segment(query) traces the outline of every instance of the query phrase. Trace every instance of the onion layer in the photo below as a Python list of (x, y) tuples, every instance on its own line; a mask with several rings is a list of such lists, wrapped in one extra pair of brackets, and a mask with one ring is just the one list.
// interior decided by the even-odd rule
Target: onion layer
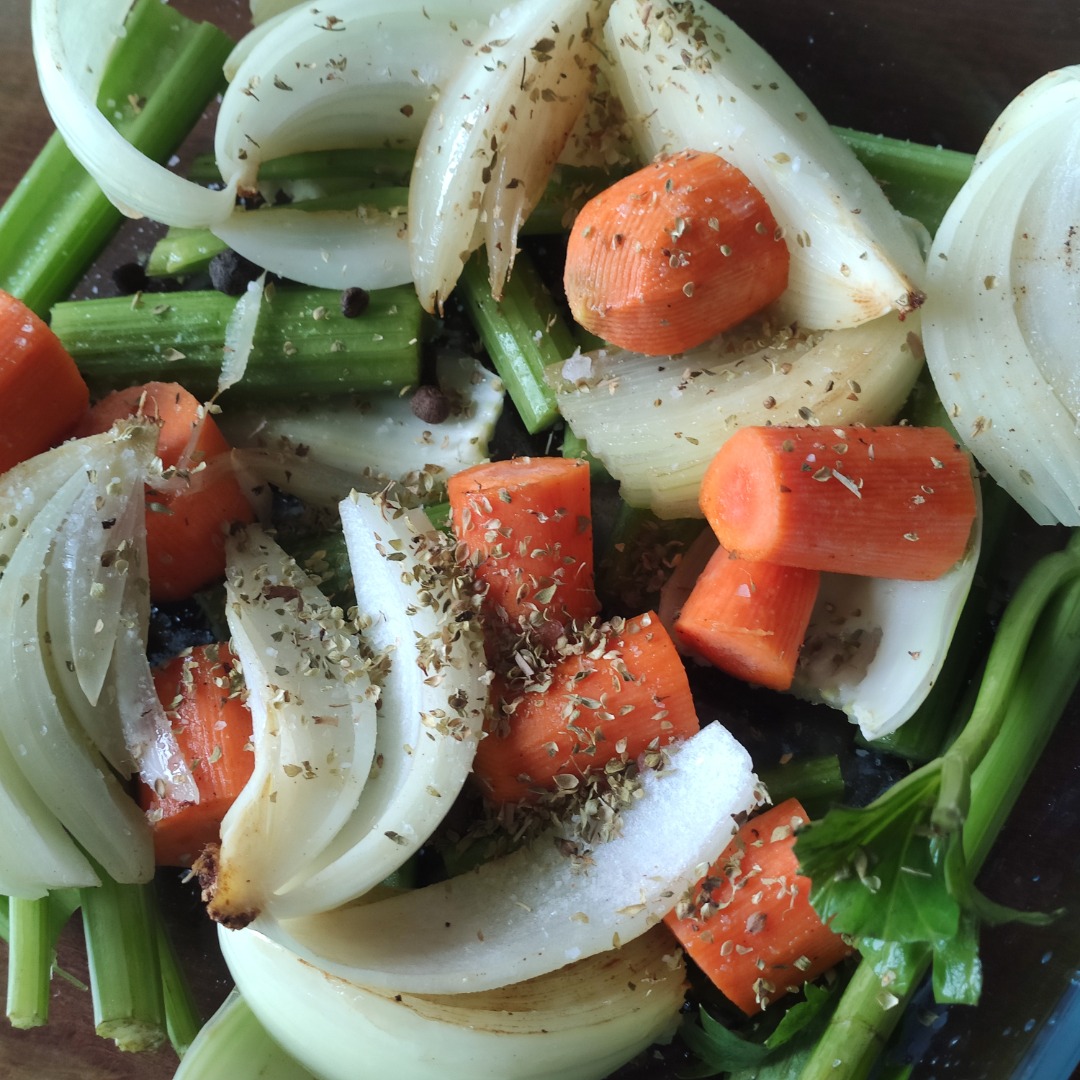
[(615, 0), (605, 30), (607, 74), (624, 103), (642, 158), (687, 149), (715, 152), (739, 168), (762, 193), (780, 225), (791, 254), (788, 290), (780, 300), (781, 319), (812, 329), (846, 327), (916, 306), (923, 296), (924, 263), (918, 245), (871, 176), (784, 71), (764, 50), (710, 3), (653, 3), (648, 0)]
[(245, 1000), (274, 1038), (321, 1080), (380, 1080), (385, 1076), (413, 1080), (600, 1080), (652, 1043), (670, 1036), (676, 1024), (684, 993), (684, 971), (667, 935), (658, 929), (613, 952), (605, 952), (552, 973), (492, 991), (439, 997), (374, 990), (315, 967), (269, 938), (249, 930), (239, 934), (222, 932), (220, 944)]
[(1045, 75), (1008, 107), (978, 155), (976, 168), (948, 211), (935, 238), (929, 261), (930, 293), (924, 319), (927, 360), (939, 394), (966, 445), (998, 483), (1040, 523), (1080, 524), (1080, 437), (1080, 393), (1075, 373), (1075, 343), (1080, 333), (1080, 306), (1076, 301), (1080, 275), (1074, 251), (1080, 158), (1080, 66)]

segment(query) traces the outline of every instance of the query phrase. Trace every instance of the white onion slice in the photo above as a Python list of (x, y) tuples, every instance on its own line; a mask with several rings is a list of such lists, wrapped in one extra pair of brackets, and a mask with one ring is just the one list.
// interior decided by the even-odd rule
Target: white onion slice
[(214, 917), (229, 924), (242, 924), (273, 903), (273, 892), (321, 852), (353, 812), (368, 775), (375, 741), (375, 692), (357, 642), (342, 618), (293, 560), (257, 527), (230, 541), (227, 583), (227, 615), (236, 653), (244, 675), (252, 717), (255, 772), (224, 818), (209, 908)]
[(144, 215), (173, 226), (198, 227), (223, 220), (232, 213), (235, 199), (234, 185), (215, 192), (185, 180), (139, 152), (114, 128), (96, 106), (97, 93), (109, 53), (124, 32), (123, 25), (134, 0), (96, 0), (91, 5), (82, 0), (33, 0), (31, 11), (34, 56), (43, 97), (56, 126), (72, 153), (97, 181), (108, 198), (123, 211), (134, 216)]
[(704, 471), (724, 440), (742, 425), (817, 424), (828, 426), (883, 423), (895, 418), (923, 366), (918, 317), (889, 315), (857, 327), (810, 336), (773, 333), (766, 324), (754, 323), (688, 353), (666, 358), (645, 357), (615, 349), (572, 357), (548, 373), (558, 394), (559, 408), (570, 426), (620, 483), (622, 497), (633, 506), (647, 506), (663, 518), (699, 516), (698, 491)]
[(844, 712), (858, 726), (864, 738), (871, 742), (893, 732), (910, 718), (936, 683), (973, 580), (981, 546), (981, 498), (980, 511), (973, 527), (972, 540), (962, 559), (942, 577), (931, 581), (906, 581), (823, 574), (818, 599), (808, 628), (792, 690), (797, 695), (832, 706)]
[(566, 855), (554, 834), (548, 832), (528, 846), (448, 881), (386, 899), (307, 918), (255, 923), (255, 928), (325, 970), (349, 981), (397, 992), (452, 993), (493, 989), (517, 979), (534, 977), (632, 940), (669, 911), (715, 860), (735, 832), (735, 817), (756, 805), (756, 782), (748, 754), (722, 726), (711, 723), (689, 740), (670, 749), (670, 765), (658, 773), (644, 772), (644, 794), (622, 813), (622, 833), (592, 849), (580, 863)]
[(337, 289), (355, 286), (371, 290), (391, 287), (411, 281), (406, 223), (403, 216), (368, 212), (361, 208), (351, 211), (307, 211), (276, 207), (272, 214), (239, 210), (226, 220), (212, 227), (215, 234), (254, 263), (282, 276), (315, 287)]
[(237, 182), (241, 190), (253, 190), (260, 161), (307, 150), (386, 145), (416, 146), (434, 101), (453, 69), (473, 51), (467, 42), (479, 34), (498, 5), (488, 0), (469, 4), (458, 0), (343, 0), (329, 9), (302, 4), (279, 16), (251, 42), (242, 42), (243, 58), (222, 101), (215, 137), (216, 160), (224, 180)]
[(265, 271), (254, 280), (248, 283), (243, 294), (239, 298), (226, 324), (223, 347), (223, 360), (215, 397), (243, 379), (254, 343), (254, 339), (265, 293), (266, 276)]
[[(29, 785), (71, 835), (119, 882), (148, 881), (154, 869), (149, 830), (137, 805), (122, 788), (99, 752), (86, 738), (65, 698), (58, 697), (48, 644), (53, 631), (48, 622), (47, 582), (65, 569), (56, 554), (56, 540), (90, 481), (105, 488), (143, 482), (152, 444), (137, 438), (73, 443), (64, 456), (76, 465), (27, 523), (0, 580), (0, 615), (8, 632), (0, 651), (0, 679), (10, 691), (0, 714), (0, 736)], [(82, 529), (101, 520), (76, 522)], [(32, 477), (32, 468), (21, 475)]]
[(997, 482), (1040, 523), (1080, 524), (1080, 439), (1077, 432), (1080, 398), (1073, 359), (1080, 314), (1075, 298), (1080, 280), (1072, 251), (1080, 162), (1080, 66), (1051, 74), (1028, 89), (989, 138), (988, 149), (948, 211), (934, 241), (929, 264), (931, 292), (924, 321), (927, 360), (939, 394), (965, 444)]
[(817, 329), (851, 326), (919, 303), (923, 289), (924, 266), (919, 247), (872, 177), (785, 72), (764, 50), (710, 3), (653, 3), (646, 0), (615, 0), (605, 30), (607, 75), (624, 102), (642, 157), (689, 148), (715, 152), (739, 168), (763, 194), (783, 232), (791, 255), (789, 286), (780, 303), (784, 320)]
[(434, 531), (422, 510), (405, 511), (381, 498), (354, 492), (340, 507), (365, 643), (386, 668), (374, 675), (381, 688), (376, 746), (377, 763), (355, 814), (316, 863), (274, 907), (277, 915), (323, 912), (361, 895), (385, 878), (426, 841), (449, 809), (469, 774), (486, 707), (487, 683), (481, 630), (462, 585), (452, 542)]
[(684, 995), (684, 970), (668, 936), (659, 928), (614, 952), (607, 952), (546, 975), (488, 992), (436, 997), (374, 990), (322, 971), (270, 939), (254, 932), (222, 933), (222, 948), (247, 1003), (282, 1046), (323, 1080), (490, 1080), (600, 1080), (655, 1042), (671, 1037)]
[(437, 425), (424, 422), (413, 413), (407, 395), (383, 393), (353, 399), (341, 407), (311, 405), (247, 410), (230, 409), (218, 422), (234, 447), (255, 449), (263, 453), (237, 451), (253, 470), (266, 470), (265, 477), (287, 491), (320, 504), (336, 506), (354, 487), (373, 494), (390, 487), (404, 498), (409, 493), (426, 501), (443, 489), (449, 475), (487, 459), (490, 442), (503, 407), (505, 391), (501, 380), (472, 357), (443, 354), (436, 361), (437, 383), (449, 399), (450, 415)]
[(600, 21), (610, 0), (521, 0), (505, 9), (481, 39), (470, 62), (462, 63), (425, 127), (410, 184), (409, 211), (413, 277), (421, 301), (429, 311), (439, 310), (455, 285), (467, 256), (483, 243), (487, 248), (492, 292), (498, 298), (514, 260), (518, 230), (539, 197), (576, 121), (584, 109), (598, 57), (590, 29)]

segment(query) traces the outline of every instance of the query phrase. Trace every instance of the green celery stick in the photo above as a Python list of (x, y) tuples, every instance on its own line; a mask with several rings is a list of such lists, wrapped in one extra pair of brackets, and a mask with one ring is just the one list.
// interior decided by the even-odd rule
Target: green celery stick
[(80, 889), (96, 1031), (100, 1037), (112, 1039), (121, 1050), (136, 1051), (154, 1049), (165, 1041), (167, 1030), (158, 937), (156, 905), (151, 885), (118, 884), (100, 868), (96, 868), (102, 882), (100, 886)]
[(778, 804), (790, 798), (797, 798), (812, 819), (842, 799), (845, 789), (839, 759), (835, 754), (820, 757), (797, 759), (767, 770), (758, 770), (758, 777), (767, 789), (774, 804)]
[(559, 415), (554, 393), (544, 381), (544, 370), (548, 364), (560, 361), (573, 354), (575, 345), (566, 322), (532, 262), (525, 253), (519, 252), (515, 259), (514, 268), (500, 301), (494, 299), (489, 286), (487, 262), (483, 252), (477, 252), (466, 262), (461, 279), (467, 309), (490, 357), (529, 433), (534, 434), (551, 426)]
[[(158, 0), (140, 0), (128, 18), (126, 31), (109, 62), (98, 98), (110, 116), (119, 111), (115, 125), (131, 143), (155, 160), (164, 161), (182, 141), (214, 94), (225, 86), (221, 68), (234, 43), (210, 24), (195, 24)], [(52, 304), (68, 294), (124, 219), (69, 151), (60, 136), (55, 133), (0, 211), (0, 287), (23, 300), (43, 318)]]
[[(359, 318), (345, 318), (340, 311), (340, 293), (332, 290), (280, 287), (264, 300), (255, 334), (253, 351), (243, 380), (227, 392), (229, 401), (295, 400), (383, 389), (398, 389), (418, 382), (422, 344), (430, 323), (410, 286), (372, 292), (369, 309)], [(237, 299), (215, 291), (190, 291), (61, 303), (52, 308), (51, 327), (71, 353), (94, 395), (152, 380), (177, 382), (204, 399), (215, 392), (222, 363), (225, 328)]]
[(178, 1056), (182, 1058), (200, 1031), (203, 1021), (193, 996), (190, 985), (162, 919), (160, 915), (155, 919), (159, 961), (168, 1038)]
[(54, 952), (50, 932), (49, 901), (47, 896), (39, 899), (11, 898), (9, 902), (9, 949), (6, 1014), (12, 1026), (19, 1029), (27, 1029), (45, 1024), (48, 1017), (50, 993), (50, 983)]

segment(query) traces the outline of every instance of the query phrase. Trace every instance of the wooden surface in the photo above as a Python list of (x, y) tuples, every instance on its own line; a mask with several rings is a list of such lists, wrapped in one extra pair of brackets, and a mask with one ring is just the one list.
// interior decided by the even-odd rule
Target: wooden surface
[[(1073, 0), (1036, 0), (991, 4), (983, 0), (834, 0), (730, 0), (725, 9), (774, 52), (832, 122), (972, 152), (1003, 105), (1026, 84), (1051, 67), (1080, 60), (1080, 6)], [(1072, 918), (1048, 930), (1007, 929), (991, 932), (984, 946), (987, 986), (985, 1004), (976, 1012), (954, 1009), (940, 1035), (925, 1034), (930, 1046), (916, 1076), (952, 1075), (965, 1078), (1008, 1076), (1041, 1028), (1046, 1010), (1031, 989), (1038, 986), (1057, 992), (1075, 977), (1080, 954)], [(1044, 909), (1073, 901), (1080, 892), (1076, 839), (1080, 817), (1080, 741), (1075, 723), (1064, 725), (989, 863), (983, 885), (1001, 902)], [(92, 1035), (89, 994), (57, 980), (52, 1021), (47, 1029), (15, 1033), (0, 1020), (0, 1079), (11, 1080), (158, 1080), (172, 1075), (176, 1061), (168, 1050), (148, 1058), (122, 1055)], [(4, 198), (50, 133), (50, 124), (38, 95), (29, 46), (29, 0), (0, 0), (0, 199)], [(205, 966), (212, 942), (187, 890), (165, 889), (184, 951), (197, 976), (207, 1009), (224, 994), (227, 985), (216, 965)], [(182, 10), (241, 26), (241, 6), (237, 0), (184, 0)], [(78, 977), (86, 979), (79, 937), (66, 935), (60, 963)]]

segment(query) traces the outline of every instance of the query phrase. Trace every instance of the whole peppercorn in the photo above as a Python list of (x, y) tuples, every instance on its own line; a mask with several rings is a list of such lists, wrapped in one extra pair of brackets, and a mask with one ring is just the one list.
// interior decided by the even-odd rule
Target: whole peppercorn
[(113, 282), (120, 295), (132, 295), (147, 289), (148, 279), (145, 268), (137, 262), (129, 262), (115, 268), (112, 273)]
[(212, 258), (209, 269), (212, 287), (230, 296), (238, 296), (244, 293), (248, 284), (257, 279), (262, 272), (261, 268), (232, 249), (228, 249), (217, 254)]
[(422, 385), (415, 391), (410, 400), (410, 406), (414, 415), (425, 423), (432, 424), (439, 424), (445, 421), (450, 415), (450, 401), (439, 387), (431, 385)]
[(341, 295), (341, 311), (343, 316), (347, 318), (354, 318), (360, 316), (367, 310), (370, 303), (370, 295), (367, 290), (357, 287), (351, 287), (344, 290)]

